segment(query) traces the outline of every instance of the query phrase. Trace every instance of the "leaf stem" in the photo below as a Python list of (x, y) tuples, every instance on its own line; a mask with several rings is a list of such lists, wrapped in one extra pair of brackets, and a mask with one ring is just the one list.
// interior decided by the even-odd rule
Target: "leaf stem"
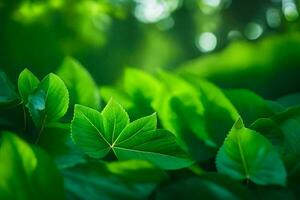
[(27, 119), (26, 112), (24, 104), (22, 105), (23, 115), (23, 124), (24, 122), (23, 126), (23, 130), (25, 133), (27, 126)]
[(45, 116), (43, 120), (42, 125), (38, 134), (38, 136), (35, 142), (35, 144), (38, 144), (39, 141), (45, 126), (46, 116)]

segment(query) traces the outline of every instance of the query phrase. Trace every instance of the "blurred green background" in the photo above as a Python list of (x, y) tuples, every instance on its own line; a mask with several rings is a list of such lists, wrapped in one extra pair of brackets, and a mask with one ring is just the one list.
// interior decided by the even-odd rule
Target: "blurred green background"
[(160, 69), (170, 70), (185, 76), (204, 77), (225, 88), (247, 88), (253, 90), (266, 98), (276, 98), (283, 95), (299, 91), (300, 87), (300, 45), (298, 0), (292, 0), (76, 0), (0, 0), (0, 68), (6, 72), (12, 80), (16, 81), (18, 72), (27, 67), (40, 77), (50, 72), (55, 72), (66, 56), (72, 56), (81, 62), (93, 76), (99, 85), (109, 85), (118, 82), (126, 66), (141, 68), (151, 72)]

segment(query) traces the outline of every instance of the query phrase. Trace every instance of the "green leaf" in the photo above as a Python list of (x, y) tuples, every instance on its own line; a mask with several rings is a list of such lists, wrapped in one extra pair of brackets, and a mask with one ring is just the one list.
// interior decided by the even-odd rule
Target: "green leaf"
[(173, 134), (165, 130), (152, 130), (154, 131), (141, 132), (128, 140), (113, 147), (113, 149), (117, 157), (121, 160), (126, 160), (139, 159), (146, 160), (164, 169), (176, 169), (186, 167), (192, 164), (185, 152), (179, 147)]
[(264, 99), (259, 96), (253, 92), (248, 90), (242, 89), (236, 89), (234, 90), (229, 90), (225, 91), (225, 94), (238, 111), (241, 116), (244, 120), (246, 125), (249, 125), (259, 118), (264, 118), (269, 117), (273, 115), (273, 113)]
[(291, 153), (300, 155), (300, 149), (299, 145), (300, 141), (300, 124), (297, 120), (292, 118), (279, 122), (276, 121), (271, 118), (265, 118), (267, 119), (261, 118), (263, 119), (259, 119), (254, 123), (252, 124), (251, 128), (260, 132), (265, 136), (272, 141), (273, 144), (277, 146), (281, 153)]
[(177, 181), (173, 182), (170, 184), (159, 189), (155, 199), (158, 200), (188, 199), (191, 200), (208, 199), (213, 200), (221, 200), (226, 199), (230, 200), (249, 199), (254, 199), (250, 192), (247, 191), (246, 188), (241, 185), (237, 182), (224, 175), (213, 173), (209, 173), (199, 177), (195, 177), (187, 178)]
[(153, 104), (162, 123), (163, 127), (175, 133), (184, 148), (198, 161), (204, 161), (214, 157), (219, 146), (221, 146), (223, 141), (235, 120), (238, 114), (234, 107), (218, 87), (204, 80), (194, 79), (190, 77), (186, 78), (186, 80), (166, 72), (162, 72), (158, 75), (164, 84), (164, 92), (162, 92), (159, 98), (157, 98)]
[(180, 140), (181, 144), (189, 153), (195, 160), (200, 161), (205, 161), (213, 158), (217, 150), (216, 145), (211, 139), (213, 138), (208, 137), (205, 129), (204, 118), (202, 113), (201, 115), (197, 109), (197, 104), (194, 104), (193, 101), (189, 102), (191, 99), (184, 96), (175, 97), (177, 96), (171, 98), (168, 106), (170, 106), (170, 112), (171, 110), (170, 116), (174, 116), (173, 120), (169, 119), (169, 122), (176, 131), (176, 135)]
[(217, 168), (220, 173), (226, 174), (236, 179), (241, 180), (247, 179), (252, 181), (257, 184), (262, 185), (276, 184), (279, 185), (285, 185), (286, 181), (286, 172), (283, 164), (278, 154), (275, 149), (269, 141), (264, 137), (258, 133), (252, 130), (245, 128), (240, 117), (234, 125), (219, 151), (216, 160)]
[(55, 161), (59, 169), (60, 168), (65, 168), (70, 166), (74, 166), (75, 164), (85, 162), (84, 156), (85, 156), (84, 152), (80, 151), (70, 138), (70, 124), (55, 123), (51, 123), (46, 127), (44, 128), (42, 133), (39, 139), (39, 146), (43, 148)]
[(0, 108), (9, 106), (13, 104), (17, 104), (18, 102), (18, 96), (14, 89), (13, 85), (12, 84), (4, 72), (0, 70)]
[(283, 112), (286, 108), (277, 102), (269, 100), (266, 101), (267, 105), (273, 113), (276, 113)]
[(288, 183), (289, 188), (293, 190), (295, 196), (296, 196), (298, 200), (300, 196), (300, 164), (299, 155), (291, 154), (289, 154), (284, 157), (285, 165), (287, 169), (288, 175)]
[(100, 87), (99, 92), (101, 97), (105, 102), (109, 102), (112, 98), (123, 105), (125, 109), (129, 109), (134, 106), (132, 101), (131, 100), (129, 95), (125, 92), (121, 90), (114, 87), (108, 86), (102, 86), (104, 87)]
[(28, 102), (28, 98), (30, 94), (31, 93), (37, 88), (40, 81), (39, 80), (33, 73), (26, 68), (20, 74), (18, 80), (18, 88), (19, 92), (24, 104), (25, 104)]
[(176, 139), (172, 133), (162, 130), (156, 130), (156, 114), (139, 119), (128, 124), (129, 120), (127, 114), (122, 107), (112, 100), (111, 100), (101, 113), (95, 110), (79, 105), (75, 105), (74, 118), (71, 125), (71, 132), (74, 142), (84, 151), (89, 155), (96, 158), (103, 158), (112, 149), (116, 156), (121, 160), (128, 160), (137, 159), (146, 160), (164, 169), (175, 169), (185, 167), (192, 163), (184, 151), (180, 149), (176, 142)]
[[(133, 177), (127, 177), (124, 165), (127, 163), (114, 163), (113, 166), (107, 166), (106, 164), (98, 162), (90, 162), (77, 165), (63, 170), (64, 179), (65, 183), (65, 187), (68, 199), (81, 199), (92, 200), (97, 199), (114, 200), (118, 199), (125, 200), (141, 200), (146, 199), (153, 191), (157, 185), (157, 180), (149, 179), (151, 180), (139, 180), (139, 176), (135, 181)], [(136, 170), (131, 170), (131, 175), (137, 175), (139, 174), (144, 176), (148, 171), (138, 164)], [(161, 173), (158, 171), (156, 171), (156, 175)], [(118, 173), (114, 173), (117, 169)], [(116, 166), (118, 165), (122, 165), (124, 166)]]
[(284, 142), (284, 135), (279, 125), (277, 125), (275, 121), (270, 118), (258, 118), (250, 127), (251, 129), (256, 131), (260, 133), (268, 139), (275, 147), (279, 153), (283, 153), (285, 151)]
[(106, 138), (105, 139), (103, 124), (103, 116), (97, 111), (93, 109), (83, 106), (75, 104), (74, 117), (71, 123), (71, 135), (75, 143), (83, 150), (89, 155), (96, 158), (103, 158), (110, 150), (110, 144)]
[(279, 149), (281, 154), (291, 153), (300, 155), (300, 149), (299, 145), (300, 139), (300, 122), (299, 118), (300, 114), (300, 106), (295, 106), (289, 108), (278, 111), (276, 114), (269, 118), (262, 118), (258, 119), (252, 124), (250, 128), (259, 131), (269, 139), (270, 139), (275, 146)]
[(213, 153), (209, 153), (214, 144), (205, 130), (204, 119), (203, 121), (204, 108), (202, 103), (200, 100), (200, 93), (190, 84), (186, 81), (169, 73), (164, 72), (160, 72), (159, 77), (163, 85), (163, 88), (158, 96), (152, 104), (158, 114), (161, 123), (164, 128), (174, 133), (179, 140), (180, 144), (197, 160), (206, 160), (211, 157), (212, 157)]
[(37, 127), (41, 127), (51, 122), (54, 122), (58, 120), (63, 117), (67, 110), (69, 101), (68, 91), (62, 80), (56, 75), (51, 73), (44, 78), (40, 83), (36, 89), (29, 95), (28, 100), (27, 106), (34, 122)]
[(157, 124), (157, 119), (156, 114), (152, 114), (152, 115), (141, 118), (134, 121), (127, 126), (122, 130), (122, 134), (113, 142), (116, 144), (118, 144), (126, 142), (126, 140), (128, 140), (138, 134), (142, 132), (152, 131), (156, 130)]
[(51, 199), (64, 199), (63, 180), (61, 176), (53, 163), (44, 152), (37, 148), (31, 147), (12, 133), (3, 133), (2, 142), (0, 148), (0, 162), (2, 163), (0, 166), (0, 199), (22, 199), (26, 200)]
[(129, 123), (129, 118), (127, 112), (123, 109), (121, 105), (116, 102), (112, 99), (111, 99), (101, 113), (103, 117), (103, 125), (104, 131), (103, 133), (108, 142), (113, 143), (120, 135), (122, 131)]
[(97, 86), (92, 77), (86, 69), (76, 60), (72, 58), (68, 57), (63, 61), (63, 63), (59, 69), (57, 75), (63, 80), (67, 87), (69, 91), (70, 97), (70, 104), (73, 105), (76, 103), (91, 107), (97, 109), (99, 108), (100, 104), (100, 99)]
[(280, 98), (276, 100), (278, 101), (277, 102), (286, 107), (290, 107), (300, 105), (300, 93), (294, 93), (296, 94), (291, 94)]
[(140, 160), (128, 160), (126, 161), (121, 161), (106, 163), (107, 170), (116, 175), (120, 177), (122, 177), (130, 181), (137, 182), (160, 182), (165, 180), (168, 178), (168, 174), (164, 171), (163, 170), (156, 167), (152, 164), (146, 161)]
[[(200, 93), (190, 84), (186, 81), (180, 78), (169, 73), (164, 72), (160, 72), (159, 77), (163, 84), (163, 89), (160, 94), (158, 98), (156, 98), (152, 105), (158, 113), (158, 115), (161, 121), (162, 125), (165, 129), (169, 130), (178, 136), (181, 132), (182, 126), (185, 125), (189, 127), (196, 136), (205, 141), (211, 141), (210, 137), (204, 129), (204, 123), (203, 119), (204, 109), (203, 104), (200, 100)], [(188, 109), (190, 112), (183, 113), (190, 116), (181, 116), (182, 113), (175, 113), (178, 112), (172, 108), (172, 101), (176, 99), (181, 102), (183, 109), (181, 110)], [(188, 119), (188, 121), (193, 121), (189, 124), (181, 124)]]
[[(234, 123), (236, 119), (239, 115), (238, 112), (234, 106), (225, 95), (222, 90), (212, 83), (204, 80), (198, 79), (192, 79), (188, 80), (196, 87), (199, 88), (201, 96), (200, 97), (202, 103), (204, 107), (204, 117), (205, 129), (212, 138), (212, 141), (218, 145), (216, 146), (220, 146), (223, 142), (226, 135)], [(218, 126), (214, 125), (218, 123)]]
[(156, 95), (157, 96), (160, 89), (161, 89), (161, 85), (158, 80), (149, 74), (144, 72), (144, 71), (132, 68), (127, 68), (125, 72), (124, 81), (124, 86), (125, 90), (133, 99), (137, 99), (141, 97), (143, 97), (148, 100), (154, 99)]
[(152, 75), (141, 70), (130, 68), (126, 68), (125, 72), (123, 84), (124, 90), (128, 95), (133, 103), (133, 105), (128, 111), (134, 119), (140, 118), (145, 115), (148, 115), (154, 112), (152, 104), (155, 99), (159, 97), (162, 88), (160, 82)]

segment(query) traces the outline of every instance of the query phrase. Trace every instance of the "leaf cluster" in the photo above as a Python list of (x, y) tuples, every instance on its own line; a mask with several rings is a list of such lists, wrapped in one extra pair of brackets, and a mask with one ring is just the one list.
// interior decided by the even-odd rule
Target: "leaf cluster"
[(283, 197), (287, 199), (296, 199), (300, 196), (299, 192), (300, 118), (300, 94), (293, 94), (273, 101), (267, 100), (248, 90), (240, 89), (224, 90), (206, 80), (187, 76), (182, 77), (169, 72), (159, 71), (154, 74), (131, 68), (126, 69), (122, 82), (115, 86), (103, 86), (99, 88), (87, 70), (78, 61), (67, 57), (55, 76), (52, 72), (40, 80), (27, 68), (20, 73), (17, 86), (18, 92), (3, 71), (0, 75), (0, 105), (1, 115), (0, 120), (1, 130), (0, 161), (6, 165), (0, 165), (0, 199), (160, 199), (252, 199), (257, 197), (261, 199), (279, 199)]

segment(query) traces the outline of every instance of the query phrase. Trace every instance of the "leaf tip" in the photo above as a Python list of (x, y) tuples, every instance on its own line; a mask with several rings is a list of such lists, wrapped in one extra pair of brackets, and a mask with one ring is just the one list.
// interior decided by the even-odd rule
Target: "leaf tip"
[(234, 125), (234, 128), (238, 129), (242, 129), (244, 126), (244, 124), (242, 118), (239, 116)]

